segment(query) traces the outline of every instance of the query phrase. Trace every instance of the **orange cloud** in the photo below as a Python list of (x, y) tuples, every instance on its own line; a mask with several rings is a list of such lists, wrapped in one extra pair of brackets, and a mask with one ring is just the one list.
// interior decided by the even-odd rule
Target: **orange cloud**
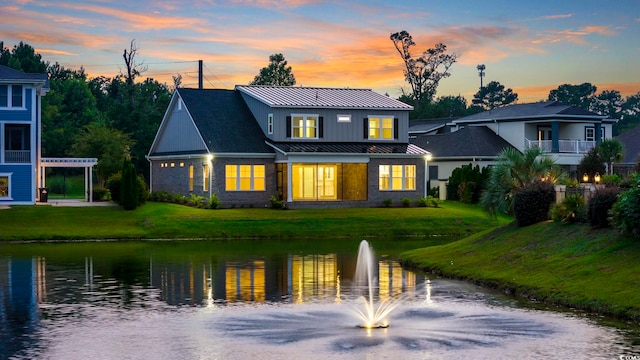
[(547, 20), (551, 20), (560, 19), (569, 18), (573, 16), (570, 12), (569, 14), (562, 14), (543, 16), (536, 19)]

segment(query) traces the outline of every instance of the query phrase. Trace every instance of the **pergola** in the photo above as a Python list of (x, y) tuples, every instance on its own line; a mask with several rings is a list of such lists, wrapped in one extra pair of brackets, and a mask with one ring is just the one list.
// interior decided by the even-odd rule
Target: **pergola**
[(92, 176), (92, 169), (97, 163), (97, 158), (41, 158), (39, 168), (39, 188), (46, 187), (46, 182), (45, 169), (49, 167), (72, 168), (79, 168), (81, 167), (85, 169), (85, 201), (92, 202), (93, 195)]

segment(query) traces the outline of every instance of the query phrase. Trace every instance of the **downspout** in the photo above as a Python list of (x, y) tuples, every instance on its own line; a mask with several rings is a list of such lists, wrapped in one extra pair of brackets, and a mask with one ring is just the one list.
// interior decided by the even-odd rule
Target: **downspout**
[(149, 163), (150, 167), (149, 182), (149, 193), (150, 195), (153, 191), (153, 172), (152, 168), (153, 164), (151, 160), (148, 155), (145, 157)]

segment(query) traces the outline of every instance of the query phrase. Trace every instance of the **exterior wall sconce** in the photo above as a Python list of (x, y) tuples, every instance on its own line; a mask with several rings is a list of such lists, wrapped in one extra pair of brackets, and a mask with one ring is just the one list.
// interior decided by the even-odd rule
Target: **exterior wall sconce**
[(601, 178), (599, 172), (596, 172), (595, 177), (594, 175), (594, 180), (596, 184), (600, 183)]
[(587, 173), (584, 173), (583, 177), (582, 178), (583, 182), (586, 183), (589, 181), (589, 177)]

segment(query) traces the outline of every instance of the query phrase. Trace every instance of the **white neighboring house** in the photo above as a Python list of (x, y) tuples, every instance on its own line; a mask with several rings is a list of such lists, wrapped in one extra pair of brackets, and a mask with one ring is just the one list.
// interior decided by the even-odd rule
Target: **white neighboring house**
[(483, 166), (492, 165), (503, 148), (511, 146), (522, 152), (529, 148), (540, 147), (570, 174), (572, 178), (577, 178), (577, 167), (584, 155), (602, 139), (612, 139), (612, 126), (617, 120), (572, 106), (553, 101), (510, 105), (437, 124), (421, 124), (415, 121), (409, 129), (410, 142), (432, 153), (430, 171), (431, 187), (436, 186), (432, 180), (446, 181), (454, 168), (471, 163)]

